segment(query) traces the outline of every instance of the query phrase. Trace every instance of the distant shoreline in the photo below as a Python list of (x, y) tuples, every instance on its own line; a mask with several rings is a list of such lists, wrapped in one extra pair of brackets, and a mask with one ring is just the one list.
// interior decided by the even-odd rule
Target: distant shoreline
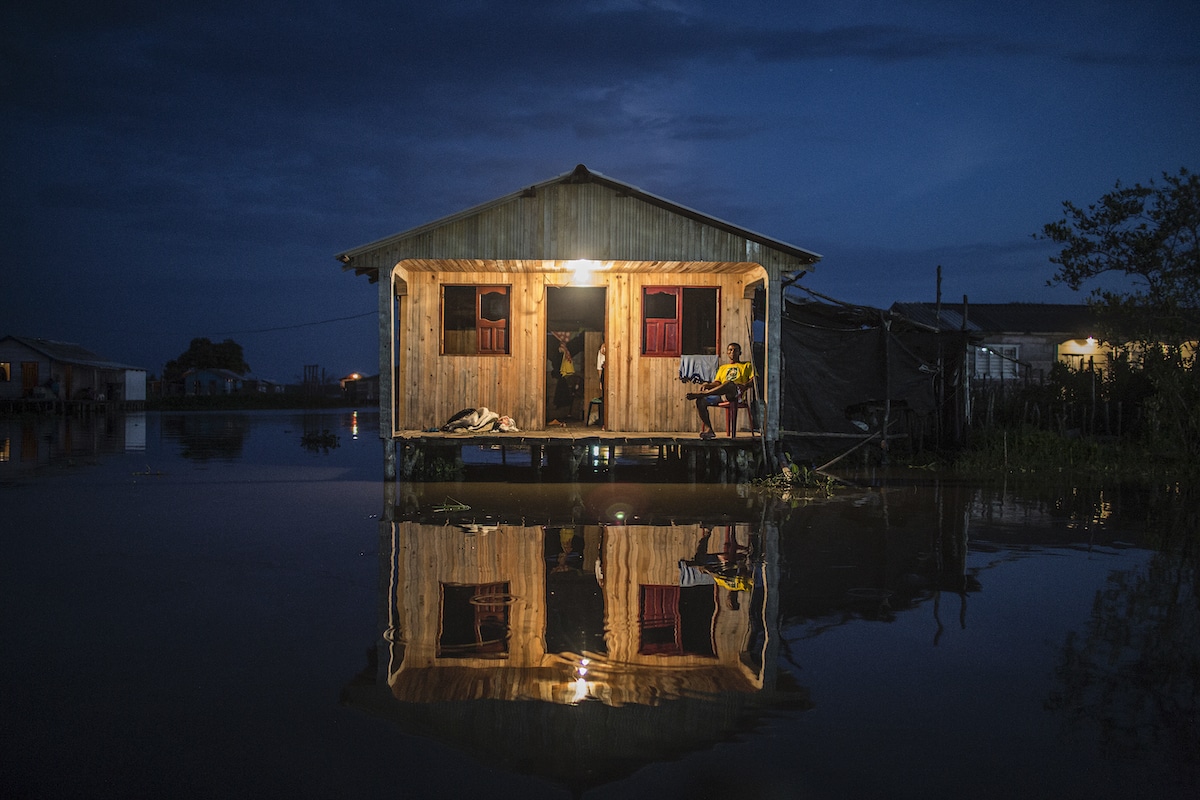
[(300, 394), (279, 395), (235, 395), (183, 396), (148, 398), (144, 407), (149, 411), (256, 410), (287, 409), (292, 410), (317, 409), (377, 409), (378, 400), (358, 402), (339, 397), (308, 396)]

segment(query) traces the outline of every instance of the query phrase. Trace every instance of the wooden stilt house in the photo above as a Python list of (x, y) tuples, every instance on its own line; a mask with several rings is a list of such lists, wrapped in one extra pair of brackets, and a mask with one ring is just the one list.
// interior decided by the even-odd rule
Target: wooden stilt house
[[(671, 202), (579, 166), (575, 170), (465, 211), (339, 254), (343, 267), (378, 283), (381, 435), (385, 443), (385, 472), (395, 478), (396, 443), (427, 436), (461, 409), (484, 407), (511, 419), (524, 435), (559, 430), (564, 421), (595, 438), (639, 434), (639, 442), (698, 440), (695, 407), (684, 399), (683, 379), (716, 367), (729, 342), (741, 343), (744, 360), (757, 354), (764, 453), (773, 450), (779, 436), (780, 368), (779, 332), (783, 278), (812, 268), (821, 256)], [(605, 352), (603, 374), (596, 368), (601, 345)], [(712, 418), (719, 433), (725, 416), (716, 412)], [(739, 427), (747, 431), (750, 415), (742, 412)]]

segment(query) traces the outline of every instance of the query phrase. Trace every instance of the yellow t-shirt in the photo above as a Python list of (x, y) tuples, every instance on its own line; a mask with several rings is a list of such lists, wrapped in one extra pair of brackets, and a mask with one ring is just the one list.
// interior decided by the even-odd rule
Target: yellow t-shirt
[(731, 382), (740, 386), (748, 383), (754, 378), (754, 369), (751, 362), (737, 362), (720, 365), (716, 372), (714, 380), (721, 383)]

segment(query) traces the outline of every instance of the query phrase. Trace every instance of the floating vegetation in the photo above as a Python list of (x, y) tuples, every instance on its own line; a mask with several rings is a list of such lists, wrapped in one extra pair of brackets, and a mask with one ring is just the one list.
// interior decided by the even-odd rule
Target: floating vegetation
[(131, 473), (134, 477), (149, 476), (162, 476), (166, 474), (159, 470), (152, 470), (148, 464), (145, 471), (139, 471)]
[(836, 480), (833, 476), (793, 462), (789, 454), (785, 453), (786, 464), (779, 472), (751, 481), (752, 486), (779, 496), (784, 500), (809, 499), (815, 496), (831, 497)]
[(444, 503), (438, 505), (432, 508), (434, 512), (453, 512), (470, 510), (471, 507), (467, 504), (458, 501), (451, 497), (447, 496)]

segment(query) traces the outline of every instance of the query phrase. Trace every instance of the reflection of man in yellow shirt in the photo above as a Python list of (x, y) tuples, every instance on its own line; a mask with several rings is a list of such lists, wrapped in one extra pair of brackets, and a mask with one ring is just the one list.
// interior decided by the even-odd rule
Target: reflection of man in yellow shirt
[(737, 343), (730, 343), (727, 348), (729, 363), (721, 365), (717, 370), (714, 380), (703, 384), (698, 392), (691, 392), (686, 395), (686, 399), (695, 401), (698, 415), (702, 426), (699, 438), (706, 439), (715, 438), (709, 414), (709, 406), (725, 400), (736, 402), (739, 390), (753, 380), (755, 374), (752, 362), (741, 362), (741, 346)]

